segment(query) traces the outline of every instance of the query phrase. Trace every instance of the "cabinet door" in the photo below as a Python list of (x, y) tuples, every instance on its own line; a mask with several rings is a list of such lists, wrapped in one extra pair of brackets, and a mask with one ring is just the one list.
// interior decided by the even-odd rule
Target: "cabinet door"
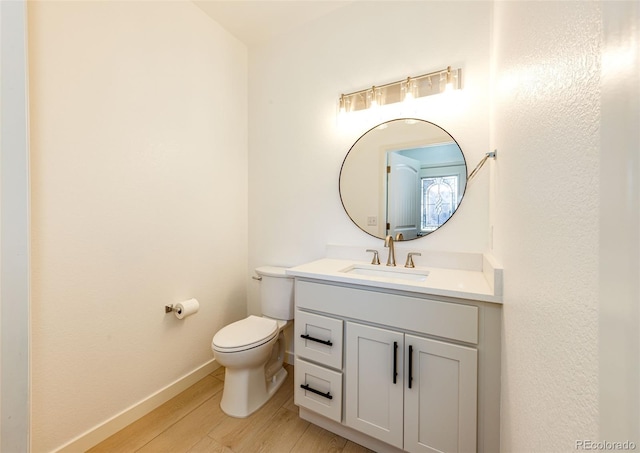
[(403, 447), (403, 333), (347, 322), (346, 331), (346, 374), (345, 403), (346, 424), (351, 427), (394, 446)]
[[(405, 387), (405, 429), (404, 450), (411, 452), (476, 452), (477, 372), (477, 353), (475, 349), (414, 336), (406, 334), (405, 339), (406, 366)], [(410, 346), (412, 350), (411, 359), (408, 354)], [(409, 388), (409, 377), (413, 379)]]

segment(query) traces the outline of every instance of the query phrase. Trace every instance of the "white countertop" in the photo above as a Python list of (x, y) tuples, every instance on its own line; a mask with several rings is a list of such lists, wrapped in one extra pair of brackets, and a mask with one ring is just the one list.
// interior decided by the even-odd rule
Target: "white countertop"
[[(364, 261), (325, 258), (287, 269), (286, 273), (292, 276), (327, 281), (404, 291), (497, 303), (502, 303), (501, 291), (494, 292), (494, 286), (487, 281), (486, 272), (478, 271), (416, 266), (415, 270), (427, 271), (428, 275), (424, 281), (412, 281), (398, 278), (363, 275), (358, 275), (341, 271), (355, 265), (370, 267), (368, 262)], [(378, 266), (383, 271), (386, 266), (382, 264)], [(398, 269), (403, 269), (399, 265)]]

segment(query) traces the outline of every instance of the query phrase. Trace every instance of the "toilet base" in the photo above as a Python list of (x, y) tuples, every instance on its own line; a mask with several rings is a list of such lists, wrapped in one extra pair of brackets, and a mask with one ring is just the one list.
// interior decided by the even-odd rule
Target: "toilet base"
[(268, 396), (267, 400), (281, 387), (285, 380), (288, 374), (284, 368), (281, 368), (271, 379), (267, 385), (268, 391)]
[(264, 366), (250, 370), (245, 369), (237, 370), (227, 368), (225, 372), (225, 381), (222, 399), (220, 405), (223, 412), (231, 417), (240, 418), (245, 418), (261, 408), (281, 386), (285, 380), (288, 373), (283, 367), (275, 373), (273, 377), (267, 381), (265, 379), (265, 373)]

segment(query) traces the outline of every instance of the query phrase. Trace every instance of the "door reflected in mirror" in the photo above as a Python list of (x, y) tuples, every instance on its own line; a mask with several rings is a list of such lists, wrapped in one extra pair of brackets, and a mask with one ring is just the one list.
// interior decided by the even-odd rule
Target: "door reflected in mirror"
[(402, 240), (410, 240), (429, 234), (442, 226), (453, 216), (463, 197), (466, 187), (467, 170), (464, 155), (453, 137), (437, 125), (423, 120), (411, 119), (399, 119), (383, 123), (368, 131), (354, 143), (344, 160), (340, 175), (340, 194), (343, 206), (351, 219), (358, 227), (367, 233), (382, 239), (389, 235), (396, 238), (402, 235)]

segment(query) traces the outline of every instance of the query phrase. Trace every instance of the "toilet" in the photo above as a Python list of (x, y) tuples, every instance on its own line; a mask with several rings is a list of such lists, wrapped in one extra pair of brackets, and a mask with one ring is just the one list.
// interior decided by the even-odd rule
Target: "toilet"
[(220, 407), (227, 415), (240, 418), (247, 417), (264, 405), (283, 383), (288, 373), (283, 367), (285, 348), (284, 329), (294, 317), (293, 286), (293, 279), (285, 274), (286, 268), (268, 266), (256, 268), (260, 285), (260, 298), (262, 317), (253, 315), (224, 327), (215, 334), (212, 341), (212, 348), (214, 357), (218, 363), (226, 368), (223, 392)]

